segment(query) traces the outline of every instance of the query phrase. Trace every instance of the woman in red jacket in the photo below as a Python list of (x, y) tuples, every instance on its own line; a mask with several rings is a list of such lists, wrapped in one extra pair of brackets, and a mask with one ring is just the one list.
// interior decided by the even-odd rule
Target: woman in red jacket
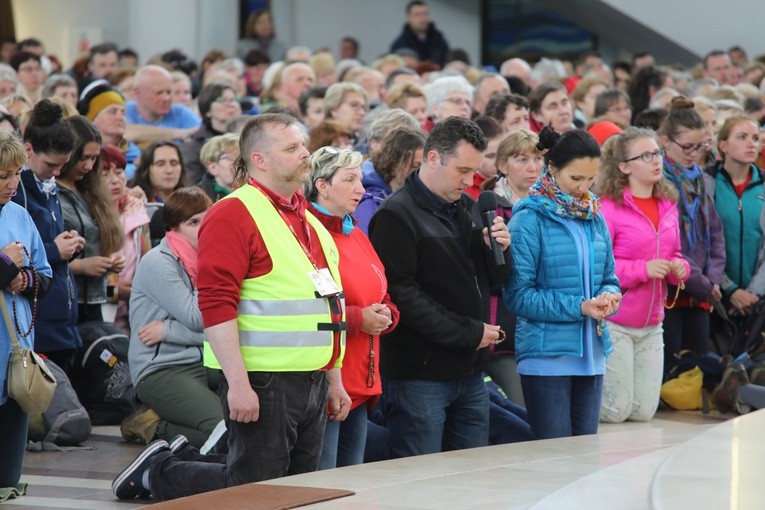
[(351, 410), (345, 421), (337, 422), (329, 415), (319, 469), (326, 469), (363, 463), (367, 429), (367, 409), (373, 408), (382, 392), (378, 366), (379, 336), (392, 330), (398, 322), (398, 310), (390, 301), (384, 267), (366, 235), (356, 227), (352, 215), (365, 192), (361, 183), (362, 173), (360, 168), (363, 158), (360, 153), (323, 146), (311, 155), (311, 178), (304, 186), (305, 195), (311, 202), (309, 209), (331, 233), (340, 254), (340, 272), (346, 304), (346, 348), (342, 370), (343, 384), (352, 401)]
[[(602, 211), (612, 239), (616, 271), (624, 297), (616, 314), (607, 319), (614, 350), (607, 359), (599, 419), (604, 422), (647, 421), (653, 417), (658, 405), (663, 372), (663, 330), (664, 308), (667, 301), (667, 284), (678, 286), (688, 279), (690, 268), (682, 255), (677, 207), (678, 192), (662, 175), (662, 154), (654, 132), (646, 129), (630, 128), (606, 141), (602, 148), (601, 173), (598, 185)], [(669, 308), (677, 301), (677, 296), (670, 296)]]

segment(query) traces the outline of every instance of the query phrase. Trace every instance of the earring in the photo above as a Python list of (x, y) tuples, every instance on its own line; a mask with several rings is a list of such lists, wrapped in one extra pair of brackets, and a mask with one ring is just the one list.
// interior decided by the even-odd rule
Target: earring
[(328, 199), (328, 194), (322, 194), (322, 196), (325, 200)]
[(11, 197), (16, 196), (17, 192), (17, 190), (14, 190), (11, 195)]

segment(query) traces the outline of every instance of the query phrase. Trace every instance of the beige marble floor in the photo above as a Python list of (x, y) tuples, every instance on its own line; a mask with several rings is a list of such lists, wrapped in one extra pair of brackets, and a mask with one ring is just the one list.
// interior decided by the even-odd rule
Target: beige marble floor
[[(651, 423), (632, 423), (602, 426), (599, 435), (505, 445), (404, 459), (291, 477), (273, 482), (285, 485), (300, 485), (349, 489), (357, 493), (353, 496), (306, 507), (312, 509), (362, 510), (457, 509), (580, 509), (647, 508), (650, 481), (655, 470), (671, 452), (690, 438), (706, 431), (724, 419), (718, 415), (705, 416), (698, 413), (661, 412)], [(599, 474), (607, 479), (607, 484), (598, 480)]]
[[(381, 510), (436, 509), (576, 509), (649, 509), (649, 493), (664, 490), (671, 492), (676, 481), (651, 485), (653, 474), (658, 470), (675, 473), (681, 445), (699, 441), (721, 424), (736, 433), (744, 429), (716, 413), (660, 411), (652, 422), (602, 425), (598, 435), (499, 446), (376, 463), (285, 478), (272, 482), (282, 485), (326, 487), (354, 490), (354, 496), (306, 507), (312, 509)], [(110, 481), (137, 453), (140, 447), (122, 442), (116, 427), (98, 427), (88, 444), (96, 450), (30, 453), (26, 459), (23, 480), (30, 484), (29, 495), (3, 505), (3, 509), (59, 509), (126, 510), (140, 508), (152, 501), (118, 502), (110, 492)], [(658, 507), (698, 509), (730, 507), (700, 505)], [(729, 451), (709, 455), (730, 459)]]

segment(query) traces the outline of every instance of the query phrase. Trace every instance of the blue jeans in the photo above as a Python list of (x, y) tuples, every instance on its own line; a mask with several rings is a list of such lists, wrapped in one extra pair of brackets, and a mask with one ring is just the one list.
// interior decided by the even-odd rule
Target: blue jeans
[(365, 447), (367, 435), (367, 403), (362, 403), (350, 412), (347, 418), (343, 422), (330, 421), (326, 424), (323, 447), (319, 463), (319, 470), (362, 464), (364, 460)]
[(531, 376), (521, 375), (522, 386), (530, 425), (536, 439), (544, 439), (592, 434), (597, 434), (603, 381), (603, 375), (589, 376)]
[(383, 405), (389, 436), (391, 458), (396, 458), (484, 446), (488, 446), (489, 426), (489, 405), (488, 394), (482, 373), (461, 379), (445, 381), (383, 379)]
[(2, 460), (0, 464), (0, 488), (15, 487), (19, 483), (22, 472), (23, 463), (27, 442), (28, 415), (22, 411), (16, 401), (8, 397), (6, 403), (0, 406), (0, 450), (2, 454)]
[(490, 402), (490, 414), (489, 441), (491, 445), (505, 444), (533, 440), (534, 438), (528, 420), (528, 416), (525, 409), (504, 396), (495, 389), (496, 384), (492, 382), (487, 384)]

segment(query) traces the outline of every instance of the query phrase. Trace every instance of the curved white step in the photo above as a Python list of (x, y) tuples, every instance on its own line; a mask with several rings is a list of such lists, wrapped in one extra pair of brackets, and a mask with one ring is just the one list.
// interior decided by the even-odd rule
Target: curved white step
[(765, 409), (718, 424), (675, 449), (657, 469), (650, 486), (649, 501), (651, 510), (672, 510), (683, 508), (696, 510), (715, 509), (738, 510), (756, 510), (765, 508), (765, 442), (762, 437), (765, 430)]

